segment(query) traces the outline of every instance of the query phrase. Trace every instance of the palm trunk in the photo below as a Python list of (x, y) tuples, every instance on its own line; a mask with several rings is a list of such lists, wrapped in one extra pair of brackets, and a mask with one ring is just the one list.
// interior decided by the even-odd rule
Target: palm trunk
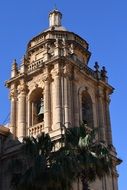
[(81, 177), (82, 186), (82, 190), (90, 190), (89, 187), (88, 181), (86, 176), (87, 176), (85, 173), (85, 171), (81, 172), (83, 173)]
[(84, 178), (82, 181), (82, 190), (90, 190), (89, 187), (88, 183)]

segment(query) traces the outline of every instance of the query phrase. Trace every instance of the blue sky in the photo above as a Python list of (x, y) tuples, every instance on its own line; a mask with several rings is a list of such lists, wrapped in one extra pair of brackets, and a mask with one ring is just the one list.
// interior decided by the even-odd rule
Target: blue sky
[(58, 9), (63, 13), (63, 24), (68, 30), (76, 33), (85, 39), (89, 43), (89, 47), (92, 54), (89, 64), (92, 68), (95, 61), (98, 61), (101, 67), (104, 65), (107, 69), (110, 83), (116, 89), (111, 97), (111, 103), (110, 107), (113, 137), (113, 141), (118, 153), (118, 155), (124, 162), (117, 168), (120, 175), (119, 180), (119, 190), (125, 189), (125, 184), (127, 177), (127, 153), (125, 152), (127, 143), (127, 126), (126, 122), (127, 114), (127, 42), (127, 0), (80, 0), (76, 1), (72, 0), (67, 1), (59, 0), (24, 0), (20, 1), (14, 0), (0, 0), (0, 94), (1, 98), (0, 105), (0, 121), (1, 125), (5, 121), (10, 111), (8, 88), (7, 90), (4, 85), (6, 80), (10, 78), (10, 73), (12, 60), (16, 58), (19, 64), (21, 61), (22, 57), (25, 53), (27, 42), (34, 36), (41, 32), (48, 27), (48, 13), (54, 8), (55, 3)]

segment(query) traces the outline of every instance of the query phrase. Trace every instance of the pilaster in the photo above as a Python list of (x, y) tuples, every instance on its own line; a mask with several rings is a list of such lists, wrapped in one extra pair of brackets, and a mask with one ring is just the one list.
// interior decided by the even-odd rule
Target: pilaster
[(67, 129), (71, 124), (71, 104), (72, 98), (70, 98), (71, 94), (71, 69), (70, 67), (66, 65), (64, 69), (63, 80), (63, 84), (64, 82), (63, 87), (63, 96), (64, 112), (64, 123)]
[(10, 131), (14, 136), (15, 138), (16, 134), (16, 115), (17, 111), (16, 102), (17, 102), (16, 89), (15, 84), (13, 89), (11, 89), (10, 94), (11, 106), (10, 121)]
[(103, 100), (104, 96), (102, 88), (99, 86), (98, 89), (98, 98), (97, 96), (98, 102), (98, 117), (99, 131), (99, 136), (100, 140), (105, 142), (106, 140), (105, 129), (104, 114), (105, 114), (104, 111), (104, 104)]
[(51, 131), (51, 125), (52, 121), (51, 114), (51, 99), (50, 84), (51, 78), (49, 72), (48, 67), (46, 67), (46, 76), (44, 82), (44, 124), (45, 132), (47, 132)]
[(55, 116), (55, 129), (57, 129), (61, 128), (62, 120), (62, 98), (61, 83), (61, 77), (60, 64), (58, 63), (54, 65), (56, 66), (55, 67), (53, 73), (52, 72), (53, 76), (52, 74), (54, 81), (54, 96), (55, 100), (54, 98), (55, 104), (55, 114), (54, 112)]
[(19, 139), (20, 140), (24, 139), (23, 138), (26, 134), (26, 97), (27, 87), (24, 80), (23, 79), (20, 83), (20, 85), (18, 87), (18, 121), (17, 132), (17, 136)]
[(106, 93), (106, 116), (107, 130), (107, 143), (110, 145), (112, 145), (112, 134), (111, 127), (110, 114), (109, 108), (110, 100), (108, 93)]

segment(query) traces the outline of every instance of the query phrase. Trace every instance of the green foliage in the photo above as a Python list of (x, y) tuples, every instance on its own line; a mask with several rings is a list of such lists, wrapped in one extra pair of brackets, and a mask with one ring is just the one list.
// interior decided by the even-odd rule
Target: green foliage
[(43, 190), (70, 190), (74, 181), (80, 178), (82, 182), (84, 190), (88, 190), (88, 186), (89, 182), (94, 181), (98, 177), (101, 179), (104, 175), (109, 174), (112, 167), (112, 160), (108, 148), (104, 144), (99, 142), (96, 140), (95, 131), (90, 129), (83, 125), (82, 126), (65, 129), (65, 133), (61, 141), (60, 140), (61, 145), (59, 149), (55, 150), (55, 142), (53, 142), (48, 134), (43, 133), (36, 138), (30, 137), (24, 138), (22, 152), (23, 150), (23, 155), (24, 159), (21, 166), (25, 169), (19, 170), (22, 172), (13, 172), (12, 185), (15, 190)]
[(77, 176), (82, 180), (83, 188), (84, 190), (88, 190), (88, 186), (89, 182), (95, 181), (97, 177), (101, 179), (104, 175), (109, 175), (111, 170), (113, 166), (112, 161), (112, 157), (111, 159), (110, 153), (107, 147), (102, 143), (97, 141), (96, 138), (96, 131), (89, 128), (83, 125), (79, 127), (66, 129), (65, 138), (66, 136), (65, 147), (74, 152), (73, 154), (76, 160), (78, 160), (78, 165)]

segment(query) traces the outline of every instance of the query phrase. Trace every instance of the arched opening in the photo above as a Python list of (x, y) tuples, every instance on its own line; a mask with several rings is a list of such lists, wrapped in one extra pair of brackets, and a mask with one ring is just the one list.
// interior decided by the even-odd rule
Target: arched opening
[(31, 94), (30, 97), (30, 126), (31, 126), (35, 125), (44, 121), (44, 103), (43, 90), (40, 88), (35, 89)]
[(81, 100), (81, 107), (82, 121), (84, 124), (89, 125), (87, 126), (93, 128), (93, 114), (92, 101), (90, 96), (87, 92), (83, 91), (82, 93)]

